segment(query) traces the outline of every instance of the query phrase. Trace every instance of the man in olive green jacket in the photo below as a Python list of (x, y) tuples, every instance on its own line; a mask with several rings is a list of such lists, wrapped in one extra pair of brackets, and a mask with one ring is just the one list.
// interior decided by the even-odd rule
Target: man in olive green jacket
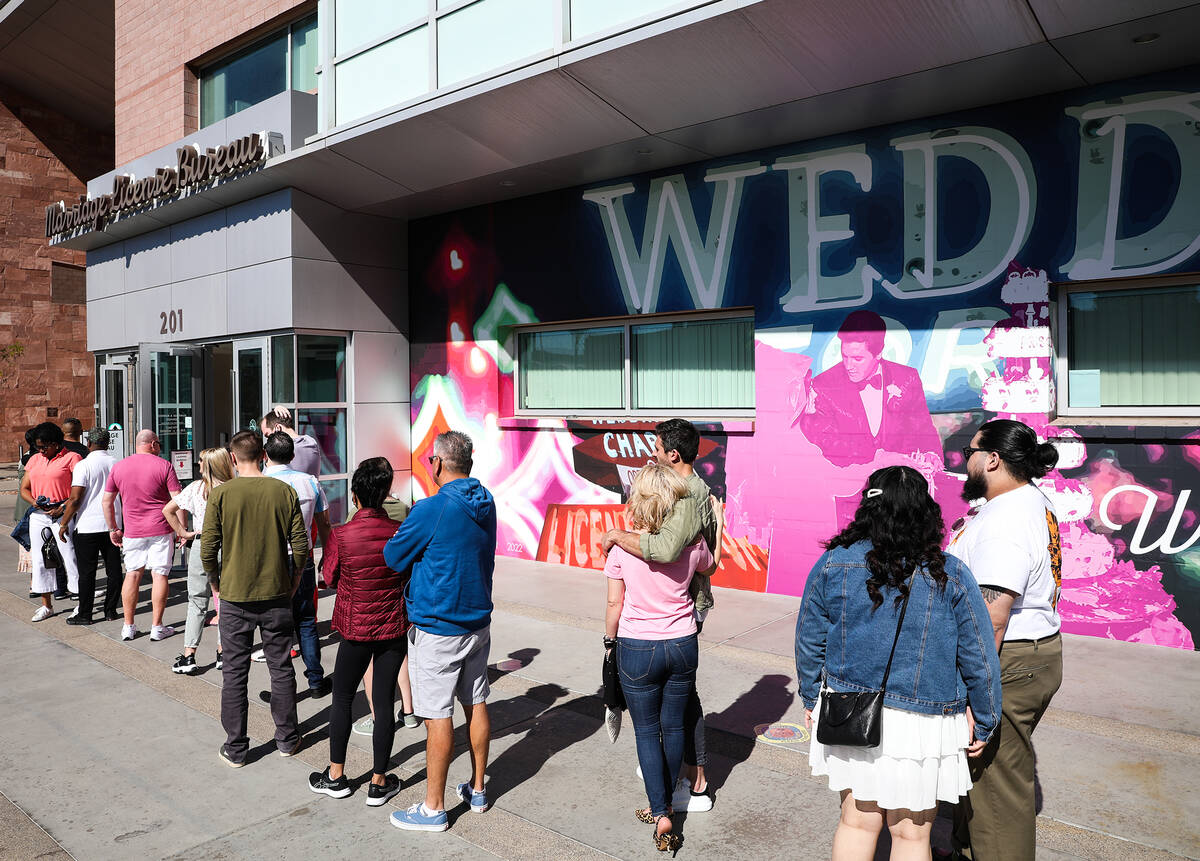
[(247, 680), (256, 629), (261, 629), (263, 648), (271, 679), (271, 709), (276, 728), (276, 744), (282, 756), (292, 756), (299, 748), (295, 672), (289, 655), (294, 636), (291, 603), (310, 548), (296, 491), (287, 484), (261, 474), (262, 439), (256, 432), (244, 431), (235, 435), (230, 444), (239, 477), (215, 487), (209, 495), (201, 540), (201, 560), (213, 586), (221, 595), (220, 631), (223, 660), (221, 720), (228, 737), (218, 756), (232, 768), (244, 765), (249, 742), (247, 732)]

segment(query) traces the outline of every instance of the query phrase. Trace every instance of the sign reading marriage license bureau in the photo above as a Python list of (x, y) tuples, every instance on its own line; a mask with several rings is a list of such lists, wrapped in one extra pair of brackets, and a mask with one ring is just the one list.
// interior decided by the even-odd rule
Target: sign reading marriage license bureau
[(112, 192), (92, 198), (80, 195), (78, 203), (68, 208), (63, 201), (46, 207), (45, 230), (48, 238), (83, 228), (93, 231), (101, 231), (109, 220), (122, 214), (156, 202), (180, 195), (190, 189), (201, 186), (217, 178), (235, 173), (263, 163), (271, 153), (270, 136), (266, 131), (249, 134), (225, 145), (201, 151), (198, 145), (186, 145), (176, 150), (177, 162), (175, 166), (158, 168), (153, 175), (138, 180), (126, 173), (114, 176)]

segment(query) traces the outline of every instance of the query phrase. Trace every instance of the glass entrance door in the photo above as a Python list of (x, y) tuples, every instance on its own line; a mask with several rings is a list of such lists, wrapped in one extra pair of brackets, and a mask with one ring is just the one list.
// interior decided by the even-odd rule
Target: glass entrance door
[(124, 458), (131, 450), (130, 441), (130, 429), (133, 425), (132, 418), (133, 405), (130, 396), (129, 367), (127, 363), (115, 363), (112, 356), (107, 361), (99, 366), (99, 423), (109, 431), (110, 437), (109, 453), (116, 459)]
[(203, 364), (201, 348), (191, 345), (169, 344), (143, 345), (140, 365), (147, 377), (143, 382), (147, 397), (144, 424), (158, 435), (162, 447), (161, 454), (176, 465), (177, 472), (184, 481), (194, 475), (193, 465), (202, 443), (204, 389), (203, 384)]
[(258, 430), (260, 420), (268, 408), (267, 400), (269, 372), (269, 358), (267, 338), (257, 338), (233, 341), (233, 366), (231, 371), (234, 393), (234, 433), (243, 430)]

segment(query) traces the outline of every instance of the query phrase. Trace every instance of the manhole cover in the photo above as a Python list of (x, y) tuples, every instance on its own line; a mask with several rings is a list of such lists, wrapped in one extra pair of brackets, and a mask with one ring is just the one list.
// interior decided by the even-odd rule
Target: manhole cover
[(769, 743), (781, 744), (806, 742), (810, 740), (810, 732), (802, 726), (792, 723), (775, 723), (771, 724), (760, 724), (755, 727), (755, 733), (757, 738)]

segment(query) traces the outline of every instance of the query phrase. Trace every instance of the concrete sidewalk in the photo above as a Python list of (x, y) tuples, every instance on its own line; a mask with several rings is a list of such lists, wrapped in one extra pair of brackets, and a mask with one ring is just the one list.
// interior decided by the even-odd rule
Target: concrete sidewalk
[[(644, 801), (630, 728), (612, 745), (602, 729), (598, 691), (605, 584), (600, 572), (498, 559), (493, 626), (493, 733), (488, 793), (495, 806), (484, 816), (465, 815), (462, 803), (451, 811), (452, 827), (445, 835), (413, 834), (390, 827), (386, 814), (424, 797), (424, 731), (398, 729), (393, 762), (406, 787), (390, 807), (367, 809), (362, 788), (342, 802), (311, 794), (306, 774), (327, 764), (327, 700), (301, 700), (299, 710), (307, 745), (296, 759), (276, 756), (269, 713), (253, 694), (267, 687), (266, 667), (254, 665), (250, 684), (253, 763), (235, 772), (218, 761), (220, 673), (210, 668), (216, 641), (210, 628), (197, 656), (206, 671), (190, 678), (169, 673), (183, 640), (119, 642), (119, 621), (74, 629), (60, 616), (32, 626), (27, 577), (15, 574), (16, 544), (0, 544), (0, 628), (5, 682), (0, 692), (0, 725), (6, 728), (0, 763), (0, 858), (60, 857), (91, 858), (189, 858), (372, 857), (434, 851), (445, 857), (562, 858), (647, 857), (650, 833), (631, 814)], [(1162, 859), (1200, 856), (1200, 720), (1190, 705), (1200, 687), (1200, 657), (1176, 650), (1066, 637), (1066, 682), (1036, 736), (1043, 804), (1039, 825), (1039, 858)], [(791, 641), (799, 599), (722, 590), (703, 634), (699, 689), (709, 720), (710, 773), (718, 802), (710, 813), (681, 817), (684, 857), (827, 857), (837, 816), (837, 796), (808, 774), (802, 710), (796, 696)], [(369, 738), (353, 735), (346, 771), (364, 778), (369, 771)], [(184, 579), (173, 577), (167, 623), (182, 627), (185, 609)], [(450, 785), (470, 774), (460, 739)], [(331, 672), (337, 647), (327, 638), (322, 662)], [(331, 594), (320, 602), (320, 618), (327, 621), (334, 605)], [(367, 712), (360, 693), (355, 717)]]

